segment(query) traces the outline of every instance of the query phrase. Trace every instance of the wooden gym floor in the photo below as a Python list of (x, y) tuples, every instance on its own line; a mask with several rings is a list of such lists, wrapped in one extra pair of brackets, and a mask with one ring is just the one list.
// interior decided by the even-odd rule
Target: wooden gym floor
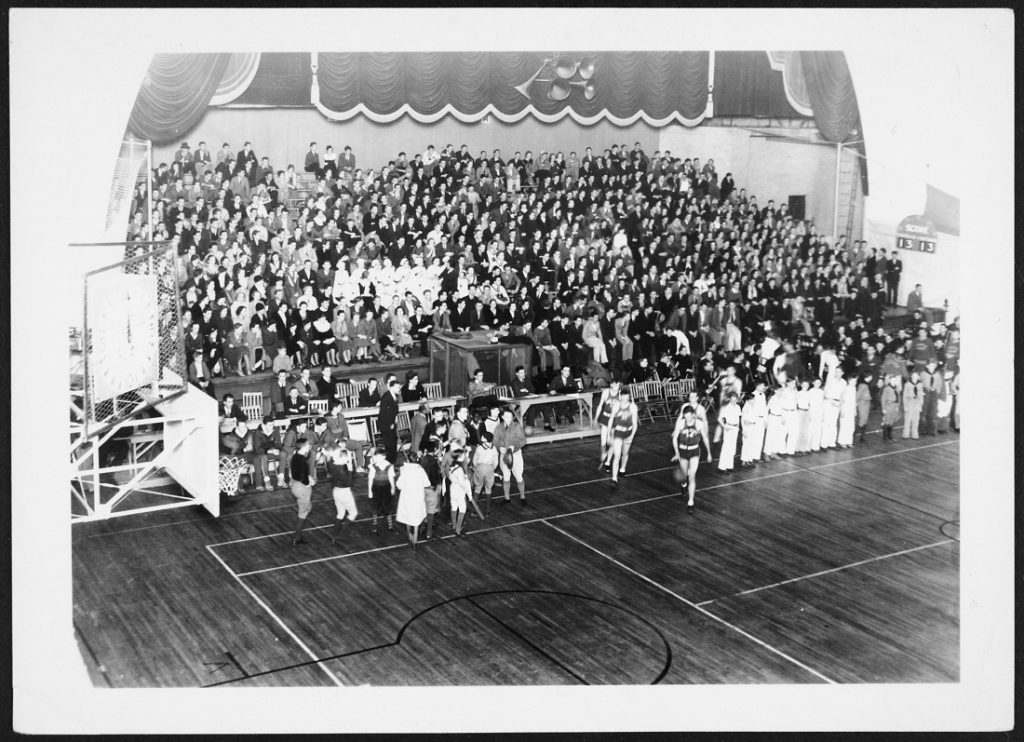
[(357, 497), (361, 517), (342, 532), (341, 545), (332, 547), (327, 532), (335, 514), (328, 486), (317, 486), (305, 546), (290, 548), (295, 506), (288, 490), (226, 500), (219, 520), (196, 507), (73, 527), (74, 627), (85, 663), (97, 687), (407, 685), (956, 682), (959, 678), (959, 442), (956, 434), (885, 444), (877, 431), (852, 449), (785, 459), (720, 476), (705, 462), (698, 473), (697, 514), (688, 517), (669, 463), (668, 422), (646, 423), (635, 442), (628, 473), (616, 491), (596, 469), (597, 439), (534, 445), (526, 449), (528, 508), (496, 503), (486, 522), (467, 515), (468, 537), (456, 540), (446, 524), (435, 539), (411, 551), (402, 528), (372, 536), (365, 496)]

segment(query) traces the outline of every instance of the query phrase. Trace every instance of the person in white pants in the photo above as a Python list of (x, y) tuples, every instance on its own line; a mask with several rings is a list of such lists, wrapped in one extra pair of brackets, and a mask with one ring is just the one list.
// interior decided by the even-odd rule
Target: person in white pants
[(731, 472), (734, 468), (740, 426), (741, 412), (737, 402), (738, 398), (734, 392), (727, 393), (725, 405), (721, 409), (718, 416), (718, 421), (722, 432), (722, 446), (720, 451), (718, 468), (721, 473)]
[[(811, 431), (810, 424), (810, 381), (805, 378), (800, 381), (800, 387), (796, 393), (796, 414), (797, 422), (796, 453), (802, 455), (810, 452)], [(819, 424), (819, 435), (820, 433), (820, 422)]]
[(761, 457), (764, 441), (767, 406), (765, 398), (765, 386), (764, 382), (757, 382), (752, 398), (745, 403), (742, 410), (742, 439), (741, 462), (743, 466), (751, 467)]
[(824, 398), (821, 379), (816, 377), (811, 380), (811, 387), (808, 391), (808, 415), (809, 437), (809, 451), (814, 452), (821, 450), (821, 441)]
[(766, 429), (763, 452), (764, 461), (770, 461), (780, 454), (785, 454), (785, 438), (786, 434), (785, 421), (783, 414), (783, 403), (781, 390), (776, 390), (767, 401), (767, 416)]
[(594, 356), (594, 360), (602, 364), (608, 362), (607, 352), (598, 318), (596, 312), (592, 312), (585, 323), (582, 329), (582, 335), (584, 344), (592, 348)]
[(824, 396), (821, 435), (821, 448), (826, 449), (834, 448), (837, 442), (838, 424), (842, 393), (847, 385), (843, 378), (844, 373), (841, 367), (837, 366), (831, 370), (823, 388)]
[(786, 436), (785, 445), (780, 452), (789, 455), (795, 455), (797, 448), (797, 440), (799, 432), (797, 405), (797, 392), (795, 379), (787, 379), (780, 392), (782, 411)]
[(837, 443), (842, 448), (848, 448), (852, 447), (856, 421), (857, 410), (856, 397), (856, 388), (857, 380), (855, 377), (848, 380), (841, 392), (839, 414)]
[(724, 323), (725, 329), (725, 340), (724, 344), (726, 352), (734, 351), (738, 351), (742, 349), (742, 335), (738, 325), (740, 321), (739, 316), (739, 309), (734, 301), (730, 300), (725, 309)]

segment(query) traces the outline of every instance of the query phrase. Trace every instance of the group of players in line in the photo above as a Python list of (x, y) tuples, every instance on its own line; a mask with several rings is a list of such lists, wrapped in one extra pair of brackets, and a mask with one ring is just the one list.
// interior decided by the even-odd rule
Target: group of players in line
[[(516, 481), (521, 507), (527, 507), (523, 453), (527, 438), (511, 407), (492, 406), (483, 421), (470, 420), (470, 409), (462, 406), (449, 423), (440, 413), (422, 442), (403, 451), (394, 464), (379, 450), (370, 453), (367, 475), (367, 494), (373, 509), (373, 532), (379, 535), (378, 520), (384, 520), (390, 532), (396, 520), (406, 526), (409, 543), (415, 548), (424, 525), (427, 540), (434, 536), (436, 515), (449, 513), (453, 535), (464, 536), (464, 520), (470, 505), (482, 521), (490, 512), (493, 487), (500, 477), (504, 496), (498, 504), (511, 503), (511, 484)], [(778, 388), (768, 397), (764, 381), (756, 381), (752, 394), (740, 408), (742, 384), (730, 366), (720, 380), (714, 442), (721, 441), (717, 470), (724, 475), (733, 471), (738, 457), (745, 468), (780, 456), (800, 455), (824, 449), (851, 447), (858, 431), (863, 442), (872, 401), (870, 377), (845, 379), (842, 366), (835, 367), (822, 385), (820, 379), (779, 379)], [(612, 487), (617, 487), (619, 475), (626, 472), (631, 445), (639, 430), (639, 410), (626, 385), (614, 380), (601, 394), (596, 417), (600, 432), (599, 469), (610, 471)], [(696, 475), (703, 448), (709, 463), (712, 459), (707, 410), (696, 392), (690, 392), (679, 412), (671, 436), (675, 477), (687, 502), (687, 514), (695, 514)], [(332, 484), (337, 517), (331, 539), (336, 540), (345, 521), (356, 520), (357, 510), (352, 491), (354, 473), (361, 468), (346, 445), (331, 445), (318, 453)], [(299, 523), (292, 543), (303, 543), (302, 533), (316, 471), (310, 471), (308, 445), (301, 447), (290, 460), (292, 490), (298, 503)], [(891, 427), (891, 411), (885, 384), (882, 391), (883, 431)], [(478, 505), (486, 499), (486, 514)]]

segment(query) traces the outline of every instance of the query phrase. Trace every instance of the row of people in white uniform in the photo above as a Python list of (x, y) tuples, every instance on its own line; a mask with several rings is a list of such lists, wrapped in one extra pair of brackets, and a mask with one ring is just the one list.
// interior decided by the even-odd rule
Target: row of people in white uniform
[[(718, 414), (722, 444), (718, 467), (720, 471), (732, 471), (738, 453), (743, 466), (752, 466), (758, 460), (770, 461), (779, 455), (793, 455), (834, 448), (849, 448), (853, 443), (858, 414), (857, 378), (845, 379), (842, 367), (834, 367), (824, 383), (816, 377), (813, 381), (804, 380), (798, 385), (795, 379), (786, 379), (770, 398), (766, 398), (766, 384), (758, 382), (751, 397), (740, 407), (737, 394), (730, 392)], [(702, 424), (707, 425), (705, 412)]]

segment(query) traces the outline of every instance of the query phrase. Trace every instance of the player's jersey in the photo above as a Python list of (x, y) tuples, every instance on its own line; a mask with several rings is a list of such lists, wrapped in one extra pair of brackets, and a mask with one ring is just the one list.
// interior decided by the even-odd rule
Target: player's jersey
[(629, 406), (623, 407), (619, 407), (611, 419), (612, 435), (617, 438), (627, 438), (634, 432), (633, 421), (633, 405), (631, 402)]
[(699, 449), (701, 438), (701, 433), (699, 428), (696, 424), (690, 425), (684, 424), (680, 430), (677, 443), (679, 456), (682, 459), (686, 459), (699, 456)]

